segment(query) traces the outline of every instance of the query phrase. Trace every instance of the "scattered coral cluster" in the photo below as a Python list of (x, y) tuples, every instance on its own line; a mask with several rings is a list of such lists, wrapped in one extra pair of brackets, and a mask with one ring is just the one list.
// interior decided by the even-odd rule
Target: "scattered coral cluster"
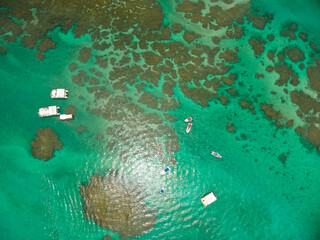
[[(252, 46), (256, 55), (260, 55), (266, 64), (262, 62), (262, 66), (266, 65), (265, 68), (265, 74), (255, 74), (262, 78), (268, 78), (270, 74), (278, 73), (279, 78), (275, 83), (282, 90), (286, 97), (280, 97), (281, 102), (277, 104), (276, 110), (271, 102), (261, 103), (260, 106), (268, 118), (274, 120), (275, 124), (280, 128), (287, 127), (295, 127), (296, 134), (301, 134), (308, 142), (315, 146), (320, 146), (320, 129), (316, 126), (320, 123), (317, 116), (320, 109), (320, 104), (314, 96), (314, 94), (318, 95), (320, 88), (317, 87), (319, 81), (320, 61), (317, 57), (319, 52), (314, 43), (310, 42), (309, 56), (306, 56), (304, 52), (297, 47), (298, 43), (301, 45), (301, 41), (307, 43), (307, 34), (299, 31), (296, 23), (288, 23), (280, 33), (278, 37), (271, 34), (264, 40), (260, 38), (259, 43), (254, 43), (250, 41), (250, 45), (258, 45), (257, 50)], [(281, 109), (285, 109), (289, 99), (292, 104), (299, 106), (296, 115), (305, 124), (301, 125), (294, 124), (296, 120), (282, 114)], [(271, 42), (276, 41), (284, 40), (288, 43), (273, 51), (265, 52), (265, 48), (269, 46), (273, 46)], [(306, 91), (302, 90), (300, 78), (305, 75), (309, 76)], [(282, 95), (282, 93), (271, 91), (272, 95)], [(302, 72), (300, 77), (296, 69)], [(306, 67), (307, 62), (312, 64)]]

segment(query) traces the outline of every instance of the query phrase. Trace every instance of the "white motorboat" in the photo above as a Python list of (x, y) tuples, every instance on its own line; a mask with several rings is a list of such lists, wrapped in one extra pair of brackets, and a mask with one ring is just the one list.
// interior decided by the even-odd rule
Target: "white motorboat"
[(189, 123), (186, 130), (186, 133), (189, 133), (193, 124), (191, 123)]
[(72, 120), (73, 118), (73, 114), (62, 114), (58, 116), (58, 119), (61, 120)]
[(60, 107), (56, 106), (50, 106), (48, 107), (40, 108), (38, 112), (39, 116), (42, 117), (47, 117), (60, 115), (59, 110)]
[(61, 98), (65, 99), (68, 98), (67, 93), (68, 95), (68, 90), (64, 89), (53, 89), (50, 94), (51, 98)]
[(189, 117), (185, 119), (184, 122), (192, 122), (193, 121), (192, 117)]

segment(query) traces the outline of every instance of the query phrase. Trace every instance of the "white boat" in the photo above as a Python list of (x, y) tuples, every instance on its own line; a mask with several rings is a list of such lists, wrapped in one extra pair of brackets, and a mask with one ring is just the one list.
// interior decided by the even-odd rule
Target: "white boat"
[(58, 119), (61, 120), (72, 120), (73, 118), (73, 114), (62, 114), (58, 116)]
[(191, 122), (193, 120), (192, 117), (189, 117), (185, 119), (184, 122)]
[(186, 133), (189, 133), (193, 124), (191, 123), (189, 123), (186, 130)]
[(212, 151), (211, 154), (216, 157), (218, 158), (222, 158), (222, 157), (219, 153)]
[(48, 107), (40, 108), (38, 112), (39, 116), (42, 117), (47, 117), (60, 115), (59, 110), (60, 107), (56, 106), (50, 106)]
[(159, 195), (162, 195), (164, 192), (164, 188), (162, 188), (159, 193)]
[(160, 174), (163, 175), (170, 171), (170, 167), (167, 167), (163, 170), (162, 170)]
[(201, 201), (204, 206), (208, 206), (209, 205), (217, 200), (217, 197), (213, 194), (215, 193), (211, 192), (205, 196), (202, 198), (201, 197)]
[(65, 99), (68, 98), (67, 93), (68, 95), (68, 90), (64, 89), (53, 89), (50, 94), (51, 98), (61, 98)]

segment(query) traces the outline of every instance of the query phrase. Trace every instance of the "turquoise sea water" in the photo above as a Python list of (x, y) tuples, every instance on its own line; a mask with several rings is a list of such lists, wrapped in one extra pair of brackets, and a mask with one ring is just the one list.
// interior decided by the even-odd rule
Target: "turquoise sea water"
[[(253, 114), (239, 105), (240, 97), (229, 98), (230, 103), (225, 106), (212, 100), (205, 109), (185, 97), (179, 89), (175, 87), (175, 97), (181, 101), (180, 108), (170, 112), (176, 119), (171, 125), (178, 136), (181, 149), (175, 154), (178, 164), (165, 176), (158, 175), (166, 165), (155, 158), (147, 162), (143, 160), (143, 154), (132, 154), (141, 151), (137, 142), (132, 149), (124, 149), (132, 155), (132, 161), (122, 162), (119, 148), (109, 152), (107, 146), (108, 136), (99, 142), (94, 138), (97, 133), (104, 133), (111, 123), (88, 113), (86, 109), (88, 104), (95, 104), (88, 93), (72, 82), (69, 65), (77, 59), (79, 50), (91, 44), (89, 35), (75, 41), (71, 33), (66, 35), (56, 30), (50, 33), (57, 47), (46, 54), (46, 60), (42, 62), (33, 57), (33, 51), (22, 47), (17, 43), (2, 43), (8, 50), (8, 55), (0, 55), (0, 99), (3, 115), (0, 121), (0, 169), (1, 173), (0, 188), (0, 239), (102, 239), (107, 233), (114, 239), (120, 239), (117, 233), (100, 227), (84, 218), (83, 203), (80, 193), (80, 184), (87, 184), (94, 173), (106, 174), (110, 168), (116, 168), (129, 179), (142, 187), (146, 195), (145, 202), (157, 211), (156, 224), (152, 230), (136, 239), (306, 239), (315, 240), (320, 238), (320, 225), (319, 154), (295, 133), (293, 128), (278, 129), (259, 109), (259, 103), (267, 100), (280, 108), (280, 95), (269, 94), (273, 91), (281, 92), (273, 83), (278, 77), (271, 75), (268, 79), (258, 80), (254, 78), (259, 61), (253, 57), (247, 42), (254, 30), (248, 28), (241, 42), (223, 41), (221, 47), (238, 46), (240, 63), (234, 67), (240, 77), (235, 87), (241, 96), (251, 99), (261, 92), (262, 96), (254, 106), (258, 114)], [(254, 1), (253, 5), (276, 15), (268, 31), (278, 35), (281, 24), (287, 21), (296, 21), (314, 42), (319, 42), (320, 37), (315, 20), (319, 20), (319, 4), (315, 1), (299, 1), (294, 5), (289, 1)], [(63, 143), (62, 151), (55, 151), (55, 156), (46, 163), (32, 157), (30, 143), (35, 137), (36, 131), (42, 127), (52, 127)], [(77, 117), (72, 122), (61, 122), (54, 118), (39, 118), (37, 114), (38, 108), (54, 104), (64, 107), (71, 105), (76, 106)], [(49, 98), (51, 88), (64, 87), (70, 91), (69, 100), (53, 100)], [(199, 199), (214, 188), (218, 201), (205, 208)], [(170, 3), (161, 1), (167, 16), (165, 24), (180, 21), (173, 13)], [(194, 124), (190, 134), (185, 133), (186, 124), (182, 120), (193, 115)], [(284, 110), (290, 117), (297, 109), (288, 102), (288, 106)], [(305, 73), (299, 71), (299, 79), (304, 87), (308, 84)], [(273, 49), (286, 44), (280, 40), (270, 44), (267, 48)], [(79, 135), (75, 129), (80, 125), (85, 125), (88, 131)], [(209, 154), (214, 149), (224, 157), (216, 160)], [(226, 129), (227, 122), (235, 126), (235, 132), (229, 133)], [(284, 165), (278, 158), (283, 152), (288, 156)], [(305, 43), (299, 41), (299, 48), (306, 51)], [(165, 195), (159, 196), (159, 190), (165, 186)], [(86, 101), (79, 101), (79, 95), (85, 96)], [(128, 142), (134, 137), (127, 134)], [(135, 98), (135, 94), (127, 93), (130, 97)], [(259, 73), (265, 73), (264, 67)], [(305, 62), (312, 62), (308, 57)], [(158, 88), (155, 93), (161, 94)]]

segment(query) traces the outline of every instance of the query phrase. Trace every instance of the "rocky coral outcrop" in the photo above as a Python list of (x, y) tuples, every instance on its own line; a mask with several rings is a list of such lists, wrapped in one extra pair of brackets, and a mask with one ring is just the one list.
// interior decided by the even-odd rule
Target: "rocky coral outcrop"
[(265, 115), (271, 120), (271, 119), (275, 120), (275, 123), (278, 128), (282, 128), (282, 125), (279, 120), (283, 118), (283, 116), (280, 111), (277, 111), (274, 109), (272, 104), (261, 103), (260, 106), (262, 110), (263, 110)]
[(84, 48), (80, 50), (78, 60), (81, 62), (86, 63), (91, 56), (92, 58), (92, 52), (91, 48)]
[(251, 14), (247, 16), (247, 19), (252, 22), (253, 22), (253, 27), (254, 27), (260, 30), (263, 30), (268, 21), (268, 18), (263, 16), (260, 16), (255, 14)]
[(0, 54), (2, 55), (6, 55), (7, 53), (7, 49), (5, 47), (1, 46), (0, 47)]
[(183, 37), (184, 37), (184, 38), (189, 44), (195, 40), (196, 39), (200, 37), (202, 35), (197, 34), (192, 32), (186, 31)]
[(289, 37), (289, 39), (294, 40), (297, 38), (295, 34), (298, 29), (298, 27), (296, 23), (294, 22), (292, 22), (288, 24), (285, 28), (286, 28), (285, 30), (281, 30), (280, 35), (284, 37)]
[(291, 61), (295, 63), (299, 62), (304, 61), (305, 57), (305, 55), (302, 50), (298, 49), (300, 48), (294, 47), (296, 48), (291, 48), (286, 51), (288, 52), (286, 52)]
[(251, 38), (250, 37), (249, 42), (253, 50), (255, 55), (259, 55), (262, 54), (265, 48), (263, 45), (263, 44), (267, 43), (262, 39), (257, 39)]
[(319, 92), (320, 92), (320, 83), (319, 79), (320, 73), (320, 59), (316, 59), (316, 66), (311, 66), (307, 68), (307, 73), (310, 83), (311, 87), (315, 90)]
[(235, 131), (234, 126), (233, 124), (228, 123), (226, 127), (227, 131), (230, 132), (234, 132)]
[(298, 80), (298, 76), (296, 72), (286, 63), (282, 64), (275, 67), (275, 71), (280, 75), (280, 78), (276, 81), (276, 85), (281, 86), (285, 85), (290, 79), (290, 84), (294, 86), (296, 86), (301, 82)]

